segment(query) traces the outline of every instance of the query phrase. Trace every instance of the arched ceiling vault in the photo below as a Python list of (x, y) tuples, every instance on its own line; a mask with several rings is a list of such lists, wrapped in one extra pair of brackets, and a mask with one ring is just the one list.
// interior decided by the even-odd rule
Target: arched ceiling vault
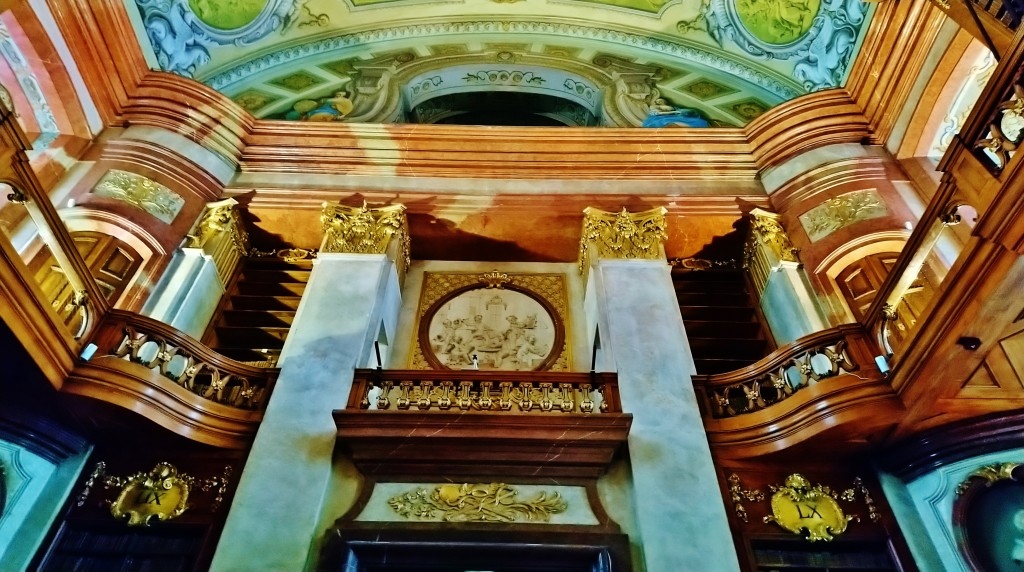
[[(555, 96), (569, 96), (590, 90), (602, 101), (597, 113), (603, 126), (638, 127), (648, 115), (690, 109), (714, 126), (742, 126), (775, 105), (810, 92), (842, 85), (871, 11), (861, 0), (465, 0), (457, 2), (410, 0), (134, 0), (133, 25), (152, 67), (196, 79), (229, 96), (257, 118), (305, 119), (388, 123), (408, 121), (414, 78), (448, 92), (481, 90), (488, 82), (496, 90), (513, 91), (542, 85)], [(461, 75), (443, 72), (458, 67)], [(588, 76), (582, 71), (605, 68)], [(438, 72), (422, 78), (424, 69)]]

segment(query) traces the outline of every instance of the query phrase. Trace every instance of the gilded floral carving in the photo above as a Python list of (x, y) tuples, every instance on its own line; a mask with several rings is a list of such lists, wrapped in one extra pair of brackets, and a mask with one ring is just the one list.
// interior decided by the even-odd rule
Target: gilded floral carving
[(100, 180), (91, 192), (97, 196), (111, 198), (129, 204), (150, 214), (167, 224), (171, 224), (185, 203), (184, 199), (165, 186), (143, 176), (122, 170), (110, 169)]
[(569, 506), (557, 492), (547, 493), (541, 492), (531, 500), (519, 500), (517, 489), (502, 483), (485, 484), (447, 484), (438, 486), (432, 491), (417, 489), (393, 497), (387, 501), (392, 510), (404, 517), (420, 520), (441, 520), (447, 522), (514, 522), (522, 520), (548, 522), (551, 516), (565, 511)]

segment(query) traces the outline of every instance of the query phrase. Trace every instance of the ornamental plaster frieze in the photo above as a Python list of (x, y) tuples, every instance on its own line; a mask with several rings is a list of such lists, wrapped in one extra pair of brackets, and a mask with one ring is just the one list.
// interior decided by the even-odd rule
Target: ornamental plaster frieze
[(695, 64), (727, 72), (749, 82), (782, 100), (789, 100), (806, 92), (802, 85), (786, 75), (748, 64), (740, 57), (726, 51), (680, 38), (671, 40), (651, 34), (641, 35), (624, 30), (584, 26), (577, 23), (553, 21), (543, 22), (504, 20), (483, 20), (463, 22), (439, 22), (381, 28), (356, 32), (285, 47), (272, 53), (259, 55), (233, 66), (206, 71), (197, 78), (215, 89), (231, 92), (233, 84), (245, 81), (274, 67), (291, 66), (306, 58), (326, 59), (328, 54), (335, 57), (343, 53), (355, 54), (375, 51), (374, 45), (386, 43), (391, 51), (398, 42), (411, 46), (423, 43), (423, 39), (436, 37), (450, 43), (450, 36), (457, 34), (465, 41), (473, 40), (473, 34), (478, 34), (483, 38), (498, 33), (508, 37), (541, 35), (558, 37), (560, 43), (600, 43), (602, 51), (608, 51), (610, 45), (619, 45), (624, 52), (646, 52), (666, 61), (677, 58)]

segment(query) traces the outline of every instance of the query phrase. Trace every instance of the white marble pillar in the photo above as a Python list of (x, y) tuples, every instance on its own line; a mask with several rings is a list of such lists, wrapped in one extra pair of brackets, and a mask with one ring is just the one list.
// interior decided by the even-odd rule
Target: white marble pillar
[(716, 474), (690, 377), (696, 371), (678, 306), (668, 266), (663, 260), (599, 259), (590, 268), (588, 292), (597, 298), (595, 303), (605, 360), (617, 370), (623, 410), (635, 416), (628, 440), (633, 486), (634, 509), (647, 572), (698, 570), (703, 572), (736, 571), (739, 567)]
[(244, 469), (211, 568), (215, 571), (301, 571), (317, 557), (309, 549), (324, 532), (318, 528), (323, 502), (332, 473), (332, 457), (336, 431), (331, 411), (345, 407), (355, 367), (364, 365), (382, 325), (392, 339), (400, 305), (400, 293), (394, 264), (383, 254), (321, 254), (316, 262), (280, 358), (281, 372)]

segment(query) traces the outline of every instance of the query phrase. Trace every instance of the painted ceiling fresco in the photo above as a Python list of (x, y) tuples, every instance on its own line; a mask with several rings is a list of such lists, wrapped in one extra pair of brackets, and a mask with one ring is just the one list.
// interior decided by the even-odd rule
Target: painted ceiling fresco
[(224, 93), (258, 118), (311, 121), (434, 122), (458, 112), (480, 92), (519, 92), (527, 95), (561, 124), (620, 126), (741, 126), (778, 104), (806, 93), (842, 85), (870, 13), (870, 5), (857, 0), (251, 0), (137, 0), (136, 29), (153, 67), (198, 80)]

